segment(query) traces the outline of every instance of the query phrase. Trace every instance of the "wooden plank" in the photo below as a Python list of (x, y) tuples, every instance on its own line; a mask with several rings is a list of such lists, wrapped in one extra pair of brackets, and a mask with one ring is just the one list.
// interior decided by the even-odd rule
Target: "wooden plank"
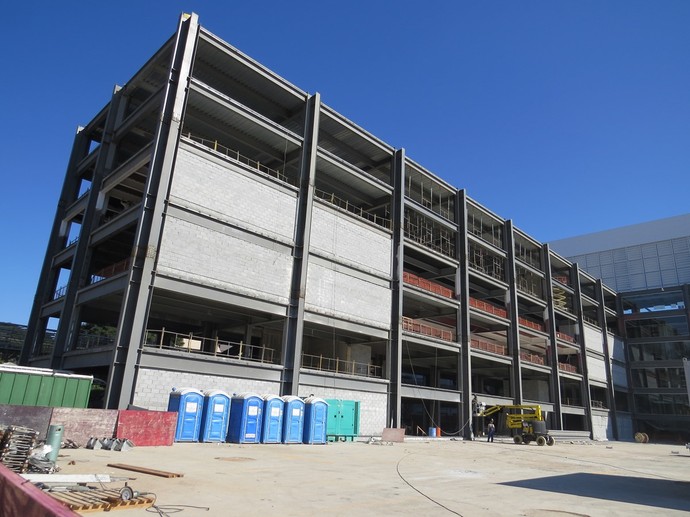
[(108, 467), (118, 468), (152, 475), (162, 477), (170, 478), (179, 477), (183, 477), (183, 474), (153, 469), (131, 465), (123, 464), (107, 464)]

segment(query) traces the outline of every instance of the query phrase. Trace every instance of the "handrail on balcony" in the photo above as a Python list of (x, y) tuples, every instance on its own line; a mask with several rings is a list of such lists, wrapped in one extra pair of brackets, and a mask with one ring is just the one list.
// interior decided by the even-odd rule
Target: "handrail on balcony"
[(363, 208), (345, 199), (340, 198), (333, 193), (315, 189), (314, 193), (316, 197), (352, 214), (387, 229), (391, 229), (391, 220), (380, 216), (376, 214), (368, 212)]
[(67, 285), (65, 285), (58, 288), (54, 291), (53, 298), (51, 299), (56, 300), (65, 296), (67, 292)]
[(186, 334), (171, 332), (163, 328), (161, 330), (147, 329), (144, 340), (144, 346), (154, 348), (170, 350), (191, 354), (198, 354), (215, 357), (223, 357), (263, 363), (274, 363), (274, 350), (263, 345), (252, 345), (242, 342), (234, 342), (199, 336), (192, 333)]
[(104, 268), (96, 272), (90, 276), (90, 284), (94, 284), (129, 270), (131, 265), (131, 258), (127, 258)]
[(408, 317), (403, 317), (402, 322), (403, 331), (404, 330), (447, 341), (455, 341), (455, 336), (453, 331), (429, 325)]
[(112, 347), (115, 343), (115, 338), (112, 336), (99, 335), (95, 334), (83, 333), (78, 336), (78, 340), (73, 349), (76, 350), (85, 350), (97, 348)]
[(382, 378), (382, 367), (374, 364), (341, 359), (337, 357), (326, 357), (322, 355), (303, 354), (301, 364), (303, 368), (307, 368), (335, 373), (377, 378)]
[(208, 148), (229, 158), (237, 162), (248, 166), (286, 183), (289, 183), (288, 177), (280, 171), (267, 166), (259, 162), (241, 154), (238, 150), (235, 150), (218, 143), (218, 141), (207, 139), (193, 135), (189, 131), (185, 136), (189, 139), (201, 144)]

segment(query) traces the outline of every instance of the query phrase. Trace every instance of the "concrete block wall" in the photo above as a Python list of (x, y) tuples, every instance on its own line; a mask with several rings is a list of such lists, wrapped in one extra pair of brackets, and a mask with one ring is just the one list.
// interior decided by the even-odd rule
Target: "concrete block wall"
[(299, 397), (306, 397), (312, 394), (325, 399), (333, 399), (354, 400), (360, 402), (360, 436), (381, 436), (383, 429), (386, 425), (387, 394), (383, 393), (376, 393), (353, 390), (300, 386), (299, 393)]
[(237, 378), (198, 374), (194, 373), (147, 368), (140, 368), (137, 379), (133, 405), (151, 410), (167, 411), (169, 395), (173, 388), (195, 388), (202, 391), (214, 389), (223, 390), (231, 396), (235, 393), (253, 392), (261, 395), (266, 394), (279, 394), (280, 387), (279, 383), (255, 379)]
[(305, 310), (373, 326), (378, 328), (389, 329), (392, 298), (392, 292), (387, 285), (383, 285), (374, 278), (368, 280), (360, 275), (352, 275), (345, 267), (321, 262), (310, 261), (307, 277), (307, 286), (305, 302)]
[(607, 441), (613, 439), (613, 431), (612, 420), (608, 414), (593, 412), (592, 419), (592, 439), (596, 441)]
[(589, 354), (586, 357), (588, 369), (588, 375), (591, 380), (596, 380), (606, 382), (608, 377), (607, 376), (606, 366), (603, 358), (595, 357)]
[(171, 190), (170, 199), (171, 203), (208, 215), (217, 220), (227, 222), (267, 237), (289, 243), (293, 242), (297, 200), (296, 191), (263, 180), (258, 174), (254, 174), (190, 146), (182, 143), (178, 152)]
[(265, 244), (252, 240), (245, 240), (236, 235), (231, 235), (184, 220), (173, 217), (169, 215), (166, 219), (162, 241), (159, 253), (158, 273), (164, 275), (194, 283), (283, 304), (288, 304), (292, 264), (292, 258), (287, 247), (279, 246), (270, 246), (271, 242), (266, 240)]
[(334, 209), (315, 203), (312, 214), (310, 252), (364, 271), (390, 278), (392, 270), (392, 237), (390, 233), (376, 228), (371, 225), (340, 213)]
[(584, 334), (585, 344), (586, 348), (596, 351), (602, 354), (604, 353), (603, 340), (603, 336), (602, 332), (589, 327), (586, 324), (584, 327)]

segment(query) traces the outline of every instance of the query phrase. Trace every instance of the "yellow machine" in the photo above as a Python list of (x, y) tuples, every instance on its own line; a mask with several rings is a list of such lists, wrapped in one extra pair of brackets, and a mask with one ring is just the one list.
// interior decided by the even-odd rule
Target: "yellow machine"
[(541, 409), (540, 405), (496, 405), (479, 411), (478, 416), (485, 417), (497, 414), (503, 414), (505, 417), (506, 426), (510, 429), (517, 431), (513, 438), (516, 444), (528, 444), (534, 440), (539, 446), (549, 445), (550, 446), (554, 445), (555, 441), (548, 433)]

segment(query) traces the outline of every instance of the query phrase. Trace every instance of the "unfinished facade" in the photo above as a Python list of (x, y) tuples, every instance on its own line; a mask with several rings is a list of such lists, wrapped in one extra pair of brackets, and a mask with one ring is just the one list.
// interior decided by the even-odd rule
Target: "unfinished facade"
[(690, 372), (687, 361), (690, 356), (690, 213), (557, 241), (551, 245), (580, 264), (591, 274), (616, 287), (619, 294), (620, 335), (625, 337), (630, 387), (628, 396), (617, 390), (617, 408), (631, 415), (635, 431), (647, 433), (653, 440), (690, 440)]
[(292, 85), (198, 25), (197, 15), (182, 16), (177, 32), (76, 136), (38, 288), (22, 359), (26, 363), (93, 373), (107, 382), (104, 407), (164, 409), (173, 386), (360, 400), (360, 434), (379, 434), (384, 427), (405, 427), (409, 435), (436, 425), (445, 434), (471, 435), (472, 396), (488, 405), (538, 403), (547, 412), (549, 428), (588, 432), (597, 437), (618, 437), (612, 378), (617, 375), (616, 294), (586, 273), (407, 157), (404, 150), (391, 147), (322, 103), (318, 94), (309, 94)]

